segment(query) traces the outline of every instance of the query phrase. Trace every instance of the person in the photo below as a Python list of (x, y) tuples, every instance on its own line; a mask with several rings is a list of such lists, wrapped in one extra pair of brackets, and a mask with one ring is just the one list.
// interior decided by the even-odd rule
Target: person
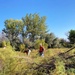
[(44, 57), (44, 46), (43, 48), (42, 44), (40, 44), (39, 52), (40, 56)]

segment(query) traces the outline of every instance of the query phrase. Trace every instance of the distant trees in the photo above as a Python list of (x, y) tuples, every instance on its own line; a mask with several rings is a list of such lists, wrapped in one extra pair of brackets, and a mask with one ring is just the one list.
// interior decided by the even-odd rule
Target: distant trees
[(70, 30), (69, 33), (68, 38), (71, 44), (75, 44), (75, 30)]
[(45, 41), (48, 45), (48, 47), (52, 47), (53, 43), (53, 39), (54, 41), (55, 37), (54, 33), (49, 33), (51, 34), (46, 34)]
[[(23, 16), (21, 20), (17, 20), (11, 19), (7, 20), (3, 23), (5, 23), (5, 29), (4, 27), (3, 31), (10, 42), (11, 45), (17, 49), (19, 49), (19, 46), (23, 47), (21, 46), (22, 45), (20, 44), (25, 45), (25, 47), (32, 46), (33, 48), (36, 44), (37, 43), (43, 42), (40, 40), (44, 40), (44, 45), (48, 45), (49, 48), (53, 48), (64, 47), (68, 47), (69, 42), (65, 41), (67, 40), (57, 38), (54, 34), (55, 33), (47, 33), (46, 18), (45, 16), (41, 17), (37, 14), (26, 14), (26, 15), (24, 18)], [(70, 43), (74, 44), (75, 42), (75, 30), (71, 30), (70, 29), (68, 38), (70, 42)]]
[(51, 34), (47, 34), (45, 38), (45, 42), (47, 43), (49, 48), (57, 48), (62, 47), (60, 41), (60, 39), (55, 36), (54, 33), (49, 33)]
[(60, 41), (60, 39), (56, 37), (53, 41), (53, 48), (58, 48), (62, 47)]

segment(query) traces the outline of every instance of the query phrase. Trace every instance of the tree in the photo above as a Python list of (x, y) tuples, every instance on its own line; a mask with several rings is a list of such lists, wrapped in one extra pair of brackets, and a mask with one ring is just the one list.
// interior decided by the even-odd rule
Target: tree
[(71, 44), (74, 44), (75, 42), (75, 30), (70, 30), (69, 33), (68, 38)]
[[(38, 39), (35, 39), (39, 36), (40, 37), (43, 39), (46, 32), (47, 27), (45, 21), (46, 21), (46, 17), (45, 16), (41, 17), (37, 14), (28, 14), (30, 15), (27, 14), (26, 16), (21, 19), (23, 20), (18, 20), (10, 19), (5, 21), (5, 29), (4, 27), (3, 31), (6, 35), (9, 40), (11, 45), (14, 46), (18, 46), (19, 43), (20, 45), (20, 43), (29, 45), (30, 42), (32, 45), (32, 41), (33, 42)], [(25, 43), (26, 40), (24, 39), (28, 39), (28, 43)]]
[(26, 31), (25, 33), (24, 32), (23, 30), (23, 34), (25, 34), (26, 34), (25, 36), (30, 39), (30, 41), (34, 42), (35, 40), (36, 35), (37, 36), (41, 36), (41, 34), (45, 34), (46, 32), (47, 27), (45, 21), (46, 21), (46, 17), (45, 16), (41, 17), (37, 14), (28, 14), (30, 15), (27, 14), (26, 16), (22, 18), (23, 21), (25, 26), (27, 27), (25, 27)]
[(18, 20), (8, 19), (10, 20), (6, 20), (5, 23), (5, 28), (3, 30), (4, 33), (6, 33), (6, 36), (9, 40), (12, 46), (16, 45), (16, 43), (18, 43), (20, 41), (18, 37), (21, 33), (23, 25), (23, 24), (22, 20)]
[(57, 38), (56, 37), (53, 41), (53, 48), (60, 48), (61, 47), (60, 40)]
[(48, 45), (48, 47), (52, 47), (53, 45), (53, 41), (55, 38), (55, 37), (54, 33), (49, 33), (51, 34), (46, 34), (45, 41)]

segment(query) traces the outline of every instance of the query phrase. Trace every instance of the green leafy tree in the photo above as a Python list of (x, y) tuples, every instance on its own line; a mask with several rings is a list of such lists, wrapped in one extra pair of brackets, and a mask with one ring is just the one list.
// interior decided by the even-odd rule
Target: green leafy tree
[(70, 30), (69, 33), (68, 38), (71, 44), (74, 44), (75, 42), (75, 30)]
[(20, 35), (22, 30), (23, 24), (22, 20), (18, 20), (8, 19), (10, 20), (6, 20), (5, 23), (5, 29), (3, 29), (4, 33), (6, 33), (6, 35), (10, 42), (13, 47), (16, 43), (18, 39), (19, 42), (19, 40), (18, 36)]
[(21, 19), (23, 20), (25, 27), (24, 27), (26, 30), (26, 32), (24, 33), (24, 30), (23, 33), (24, 35), (25, 33), (25, 36), (29, 38), (30, 40), (30, 41), (34, 42), (35, 40), (36, 35), (37, 36), (41, 36), (41, 34), (45, 34), (46, 32), (47, 27), (45, 21), (46, 21), (46, 17), (45, 16), (41, 17), (37, 14), (28, 14), (30, 15), (27, 14), (26, 16)]
[(60, 40), (57, 38), (56, 37), (53, 41), (53, 48), (60, 48), (61, 46)]
[[(30, 41), (28, 42), (33, 42), (37, 40), (36, 37), (39, 36), (40, 38), (38, 39), (42, 38), (40, 39), (44, 39), (45, 33), (46, 35), (47, 27), (45, 21), (46, 21), (46, 17), (45, 16), (41, 17), (37, 14), (28, 14), (30, 15), (27, 14), (26, 16), (21, 19), (23, 20), (18, 20), (10, 19), (5, 21), (5, 29), (4, 27), (3, 31), (6, 35), (9, 40), (11, 45), (15, 48), (15, 47), (19, 47), (17, 46), (22, 43), (25, 44), (25, 39), (28, 39)], [(27, 45), (29, 44), (27, 43), (26, 43)]]
[(48, 45), (48, 47), (52, 47), (53, 45), (53, 41), (55, 38), (55, 37), (54, 33), (49, 33), (51, 34), (47, 34), (45, 38), (45, 41)]
[(66, 40), (62, 38), (63, 39), (60, 39), (61, 48), (62, 47), (68, 47), (68, 48), (72, 47), (69, 41)]

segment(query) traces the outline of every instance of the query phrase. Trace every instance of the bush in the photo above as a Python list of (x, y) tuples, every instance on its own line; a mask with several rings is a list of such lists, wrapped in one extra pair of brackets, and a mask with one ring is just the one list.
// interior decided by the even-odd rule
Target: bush
[(10, 46), (10, 41), (7, 41), (6, 44), (8, 46)]
[(6, 47), (6, 41), (2, 41), (2, 47)]
[(53, 71), (51, 75), (56, 75), (54, 74), (59, 75), (67, 75), (66, 72), (65, 68), (65, 64), (60, 57), (56, 57), (56, 59), (55, 63), (56, 69)]
[(39, 49), (40, 44), (41, 44), (46, 48), (48, 48), (48, 44), (44, 42), (46, 41), (42, 39), (42, 40), (39, 39), (35, 41), (34, 46), (35, 49)]
[(20, 44), (19, 49), (21, 52), (24, 52), (25, 48), (25, 45), (24, 44)]

